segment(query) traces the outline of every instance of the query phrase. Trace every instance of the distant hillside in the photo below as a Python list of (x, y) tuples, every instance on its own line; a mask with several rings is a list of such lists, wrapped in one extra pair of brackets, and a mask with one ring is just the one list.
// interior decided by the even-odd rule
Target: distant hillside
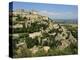
[(77, 24), (78, 22), (78, 20), (76, 19), (56, 19), (54, 20), (58, 23), (67, 24)]

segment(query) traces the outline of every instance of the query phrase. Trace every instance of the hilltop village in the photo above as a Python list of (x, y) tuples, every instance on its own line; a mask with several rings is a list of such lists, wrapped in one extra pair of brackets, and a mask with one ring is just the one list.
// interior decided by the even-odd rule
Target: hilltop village
[(13, 43), (12, 42), (13, 50), (13, 57), (25, 57), (40, 56), (50, 56), (57, 55), (61, 55), (66, 54), (64, 55), (71, 54), (77, 54), (77, 38), (73, 35), (71, 31), (66, 28), (66, 27), (59, 24), (55, 21), (50, 18), (46, 16), (42, 15), (39, 14), (38, 11), (31, 10), (31, 11), (26, 10), (22, 9), (16, 9), (18, 10), (10, 11), (9, 14), (9, 23), (10, 21), (9, 27), (12, 31), (13, 32), (9, 33), (9, 36), (13, 38), (11, 38)]

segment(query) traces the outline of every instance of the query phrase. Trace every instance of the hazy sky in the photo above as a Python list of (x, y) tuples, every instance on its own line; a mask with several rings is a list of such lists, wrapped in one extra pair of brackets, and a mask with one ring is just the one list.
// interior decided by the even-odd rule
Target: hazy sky
[(78, 17), (78, 7), (75, 5), (63, 5), (57, 4), (59, 5), (55, 4), (50, 4), (36, 3), (31, 3), (27, 2), (29, 3), (23, 2), (13, 2), (13, 7), (14, 11), (16, 9), (24, 9), (31, 10), (35, 10), (39, 12), (39, 14), (45, 15), (55, 19), (77, 19)]

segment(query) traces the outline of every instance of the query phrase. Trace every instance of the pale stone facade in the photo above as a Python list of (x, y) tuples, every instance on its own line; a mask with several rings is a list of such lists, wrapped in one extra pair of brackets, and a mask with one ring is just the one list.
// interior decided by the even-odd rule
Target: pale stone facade
[(33, 32), (35, 33), (31, 33), (30, 32), (29, 37), (34, 38), (37, 36), (41, 36), (42, 35), (41, 32)]
[(23, 28), (23, 25), (21, 24), (17, 24), (12, 26), (14, 27), (12, 28)]
[(44, 16), (43, 17), (44, 20), (48, 20), (48, 17)]

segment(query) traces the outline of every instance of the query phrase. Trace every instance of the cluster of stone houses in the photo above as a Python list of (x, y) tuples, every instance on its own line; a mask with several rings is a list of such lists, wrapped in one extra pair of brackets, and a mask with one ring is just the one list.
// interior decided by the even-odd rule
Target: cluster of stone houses
[[(18, 22), (18, 24), (14, 25), (13, 24), (13, 28), (23, 28), (22, 23), (25, 23), (26, 29), (28, 25), (31, 26), (29, 25), (37, 20), (38, 21), (40, 21), (40, 18), (44, 20), (48, 20), (48, 17), (44, 16), (42, 16), (38, 15), (38, 12), (34, 11), (28, 11), (21, 9), (17, 9), (19, 10), (14, 10), (12, 14), (13, 14), (12, 21), (15, 22), (17, 18), (17, 15), (21, 15), (19, 16), (24, 17), (26, 18), (24, 22), (24, 20)], [(44, 23), (43, 21), (42, 23)]]
[[(18, 10), (13, 11), (13, 15), (15, 16), (19, 15), (23, 17), (27, 17), (26, 18), (31, 20), (36, 19), (38, 19), (39, 16), (37, 11), (27, 11), (22, 9), (18, 9)], [(48, 20), (48, 17), (46, 16), (42, 16), (42, 17), (44, 20)]]

